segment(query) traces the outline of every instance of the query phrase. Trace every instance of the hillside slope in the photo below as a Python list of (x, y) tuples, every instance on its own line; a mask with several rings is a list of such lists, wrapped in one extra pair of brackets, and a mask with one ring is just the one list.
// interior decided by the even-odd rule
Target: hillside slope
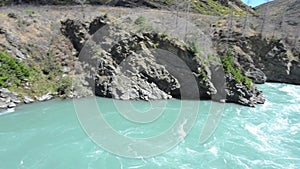
[(169, 0), (80, 0), (23, 0), (5, 0), (0, 2), (0, 6), (3, 5), (31, 4), (42, 5), (70, 5), (79, 4), (104, 5), (113, 6), (128, 7), (132, 8), (137, 7), (146, 7), (151, 8), (173, 10), (177, 10), (186, 11), (187, 7), (192, 12), (204, 14), (215, 15), (223, 15), (232, 13), (234, 15), (244, 15), (246, 11), (250, 12), (252, 14), (256, 13), (252, 9), (239, 0), (195, 0), (191, 1)]
[(266, 25), (269, 24), (273, 25), (273, 29), (277, 30), (278, 32), (282, 32), (282, 35), (279, 35), (279, 38), (283, 38), (289, 36), (296, 37), (294, 36), (299, 36), (300, 22), (300, 0), (276, 0), (256, 7), (256, 10), (259, 14), (261, 18), (265, 18)]

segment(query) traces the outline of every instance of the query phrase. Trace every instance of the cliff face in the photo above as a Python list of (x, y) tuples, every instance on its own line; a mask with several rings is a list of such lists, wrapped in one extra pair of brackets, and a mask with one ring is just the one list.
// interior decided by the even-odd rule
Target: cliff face
[[(296, 1), (291, 1), (293, 6), (282, 1), (277, 1), (267, 4), (272, 13), (263, 11), (263, 6), (257, 8), (259, 16), (254, 18), (249, 15), (241, 17), (232, 17), (228, 15), (220, 17), (192, 14), (189, 19), (191, 26), (186, 21), (186, 13), (158, 10), (159, 8), (172, 7), (176, 1), (148, 1), (107, 1), (110, 5), (132, 7), (145, 6), (157, 9), (137, 9), (91, 6), (84, 7), (80, 6), (28, 6), (2, 7), (0, 15), (0, 50), (6, 55), (12, 58), (10, 63), (23, 64), (30, 70), (28, 76), (17, 79), (1, 75), (0, 84), (12, 91), (0, 89), (0, 108), (11, 107), (18, 103), (47, 100), (57, 96), (68, 97), (80, 97), (94, 93), (99, 96), (121, 99), (147, 100), (176, 98), (189, 99), (212, 99), (218, 101), (232, 102), (250, 106), (265, 102), (261, 92), (255, 87), (254, 83), (262, 84), (267, 81), (300, 84), (299, 39), (299, 24)], [(238, 6), (239, 11), (252, 12), (239, 1), (221, 1), (194, 1), (193, 10), (200, 9), (206, 11), (212, 10), (218, 15), (220, 11), (214, 9), (217, 3), (225, 7), (223, 11)], [(273, 11), (279, 6), (275, 3), (285, 4), (286, 15), (279, 14), (282, 10)], [(98, 34), (99, 30), (104, 29), (106, 33)], [(88, 1), (95, 4), (100, 1)], [(19, 71), (12, 66), (12, 71)], [(248, 78), (252, 79), (253, 83)]]
[(267, 81), (274, 82), (282, 82), (287, 83), (300, 84), (300, 39), (299, 35), (300, 25), (300, 14), (299, 10), (300, 4), (300, 0), (276, 0), (257, 7), (256, 9), (259, 15), (259, 19), (255, 28), (254, 29), (259, 34), (249, 39), (250, 41), (242, 47), (243, 49), (248, 48), (253, 48), (253, 54), (249, 56), (253, 59), (254, 65), (265, 73), (267, 77)]
[[(107, 14), (99, 17), (99, 12), (87, 12), (80, 17), (70, 17), (81, 7), (32, 7), (25, 9), (21, 7), (16, 8), (6, 8), (1, 16), (2, 23), (1, 28), (1, 50), (13, 57), (20, 60), (33, 69), (33, 74), (39, 78), (31, 78), (14, 87), (8, 86), (10, 90), (19, 92), (18, 99), (23, 100), (46, 100), (54, 96), (79, 97), (90, 94), (89, 87), (99, 96), (110, 97), (118, 99), (141, 99), (145, 100), (174, 98), (191, 99), (212, 99), (219, 101), (235, 102), (245, 105), (253, 106), (258, 103), (263, 103), (264, 99), (260, 91), (253, 85), (246, 86), (242, 81), (238, 81), (229, 74), (216, 79), (216, 70), (220, 69), (220, 62), (209, 62), (198, 55), (201, 51), (193, 43), (187, 44), (175, 39), (167, 33), (155, 33), (150, 25), (143, 18), (128, 14), (132, 10), (117, 8), (118, 12), (130, 17), (120, 19), (119, 23), (107, 18)], [(90, 39), (97, 30), (104, 27), (108, 27), (104, 37), (106, 37), (95, 44), (112, 45), (103, 53), (96, 50), (92, 46), (88, 46), (86, 42)], [(172, 21), (173, 14), (159, 14), (155, 11), (149, 11), (146, 16), (152, 16), (152, 18), (160, 18)], [(88, 11), (99, 11), (104, 10), (105, 12), (117, 10), (113, 8), (107, 11), (107, 7), (88, 7)], [(98, 69), (85, 71), (85, 69), (95, 63)], [(115, 39), (110, 35), (117, 35), (120, 40), (115, 44), (111, 44)], [(179, 27), (179, 31), (173, 33), (178, 34), (184, 34), (184, 29)], [(66, 78), (75, 79), (71, 87)], [(131, 64), (129, 71), (124, 67), (124, 63)], [(132, 26), (132, 30), (122, 26), (125, 23)], [(166, 24), (164, 20), (156, 20), (157, 23)], [(205, 46), (205, 50), (214, 50), (209, 46)], [(171, 31), (173, 25), (168, 22), (170, 28), (166, 28)], [(184, 25), (185, 21), (179, 21), (179, 24)], [(81, 53), (87, 53), (82, 58)], [(204, 42), (211, 41), (207, 38)], [(120, 15), (113, 12), (110, 14)], [(152, 49), (161, 49), (155, 51)]]
[[(138, 33), (130, 32), (127, 24), (122, 30), (113, 28), (121, 25), (110, 24), (109, 21), (105, 22), (103, 18), (99, 17), (86, 24), (79, 20), (67, 20), (62, 22), (62, 31), (65, 36), (69, 38), (80, 54), (79, 61), (93, 65), (93, 63), (99, 63), (93, 67), (98, 67), (97, 76), (88, 80), (94, 89), (97, 96), (107, 97), (125, 100), (149, 100), (174, 98), (183, 99), (212, 99), (216, 101), (224, 101), (237, 103), (250, 106), (264, 102), (264, 98), (261, 92), (250, 82), (249, 86), (239, 81), (229, 74), (222, 73), (222, 66), (212, 62), (208, 65), (204, 63), (207, 61), (204, 57), (199, 57), (194, 49), (189, 47), (185, 44), (164, 34), (151, 32), (145, 33)], [(94, 35), (91, 35), (91, 28), (94, 23), (98, 23), (97, 29), (106, 29), (104, 34), (98, 32)], [(96, 37), (105, 35), (105, 39), (92, 38), (93, 40), (92, 44), (81, 39), (90, 36)], [(90, 55), (99, 59), (92, 60), (86, 58)], [(114, 44), (112, 41), (119, 38), (122, 39)], [(77, 44), (79, 42), (84, 42), (86, 47)], [(105, 50), (100, 52), (96, 49), (99, 47)], [(85, 70), (89, 72), (93, 70), (88, 68), (89, 69)], [(132, 22), (127, 21), (131, 26)], [(77, 45), (82, 47), (76, 48)], [(117, 38), (113, 35), (117, 34)]]
[[(259, 22), (262, 20), (248, 21), (252, 25), (257, 24), (258, 27), (250, 28), (246, 31), (242, 30), (243, 24), (235, 23), (230, 32), (225, 26), (221, 26), (220, 28), (214, 28), (214, 40), (216, 49), (220, 55), (224, 55), (229, 45), (234, 51), (236, 65), (238, 65), (245, 75), (252, 79), (257, 83), (274, 82), (279, 82), (296, 84), (300, 84), (300, 78), (299, 47), (299, 38), (296, 39), (297, 35), (293, 34), (285, 35), (286, 37), (282, 38), (282, 30), (277, 30), (278, 34), (272, 29), (270, 29), (272, 23), (268, 23), (263, 30)], [(229, 24), (225, 22), (224, 24)]]

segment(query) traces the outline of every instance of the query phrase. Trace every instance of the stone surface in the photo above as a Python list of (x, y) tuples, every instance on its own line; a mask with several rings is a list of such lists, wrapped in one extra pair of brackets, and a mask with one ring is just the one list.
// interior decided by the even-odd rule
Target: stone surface
[(267, 77), (266, 76), (261, 70), (256, 68), (251, 68), (253, 69), (249, 69), (245, 72), (245, 76), (250, 77), (248, 78), (252, 79), (253, 82), (257, 84), (263, 84), (267, 81)]
[(35, 101), (33, 99), (27, 96), (25, 96), (24, 99), (24, 103), (26, 104), (33, 103)]
[[(54, 96), (50, 93), (48, 93), (39, 97), (36, 97), (36, 100), (41, 102), (51, 100), (53, 97)], [(28, 99), (29, 101), (31, 100), (29, 99)]]
[[(267, 82), (280, 82), (285, 83), (300, 84), (300, 47), (299, 38), (295, 30), (300, 30), (300, 25), (286, 25), (285, 29), (294, 30), (283, 35), (276, 32), (285, 32), (285, 30), (276, 30), (271, 23), (265, 23), (263, 32), (258, 32), (262, 26), (257, 26), (257, 28), (250, 31), (244, 32), (239, 28), (242, 26), (237, 23), (233, 24), (231, 32), (226, 28), (227, 20), (221, 25), (219, 25), (219, 28), (214, 28), (214, 39), (215, 48), (220, 56), (225, 55), (229, 46), (230, 46), (235, 58), (235, 63), (244, 74), (250, 78), (256, 83), (261, 84)], [(268, 16), (277, 22), (275, 18), (278, 16)], [(252, 24), (257, 24), (256, 20), (252, 21), (248, 21)], [(228, 37), (233, 40), (228, 41)], [(281, 36), (289, 36), (284, 38)]]
[(10, 91), (11, 90), (9, 90), (5, 88), (0, 88), (0, 109), (13, 108), (17, 106), (17, 104), (20, 104), (21, 102), (21, 101), (18, 94)]
[(8, 105), (7, 104), (6, 102), (0, 101), (0, 109), (6, 109)]
[(7, 105), (7, 108), (13, 108), (17, 106), (15, 103), (11, 102)]

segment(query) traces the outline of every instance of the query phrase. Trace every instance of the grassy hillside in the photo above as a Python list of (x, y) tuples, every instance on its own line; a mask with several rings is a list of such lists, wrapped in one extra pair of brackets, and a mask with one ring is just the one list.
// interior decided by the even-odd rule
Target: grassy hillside
[(167, 9), (185, 11), (188, 9), (193, 12), (210, 15), (226, 15), (231, 13), (231, 11), (233, 15), (239, 16), (243, 15), (248, 11), (254, 15), (254, 11), (249, 7), (239, 0), (195, 0), (191, 1), (173, 0), (114, 0), (80, 0), (82, 1), (76, 0), (18, 0), (4, 0), (0, 2), (0, 5), (8, 5), (24, 3), (25, 4), (39, 4), (62, 5), (71, 5), (83, 3), (88, 4), (108, 5), (113, 6), (135, 7), (139, 7), (141, 6), (153, 8), (163, 9)]

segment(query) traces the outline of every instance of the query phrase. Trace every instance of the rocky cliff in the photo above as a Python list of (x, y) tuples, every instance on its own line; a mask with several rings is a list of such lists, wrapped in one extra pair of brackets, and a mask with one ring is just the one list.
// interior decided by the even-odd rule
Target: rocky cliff
[[(257, 7), (256, 10), (259, 15), (257, 18), (250, 18), (247, 26), (246, 24), (247, 29), (240, 29), (245, 28), (245, 24), (236, 20), (231, 33), (232, 41), (228, 42), (235, 48), (236, 54), (236, 60), (243, 68), (245, 73), (257, 81), (264, 82), (265, 80), (269, 82), (279, 82), (296, 84), (300, 84), (300, 49), (300, 43), (299, 32), (300, 28), (299, 19), (299, 0), (290, 0), (286, 1), (280, 0), (276, 0)], [(252, 75), (257, 74), (255, 79)]]
[[(12, 107), (23, 102), (43, 101), (56, 97), (82, 97), (93, 93), (99, 96), (120, 99), (148, 100), (177, 98), (182, 99), (212, 99), (216, 101), (237, 103), (250, 106), (254, 106), (265, 101), (261, 91), (257, 89), (254, 83), (262, 84), (267, 81), (300, 84), (299, 46), (298, 23), (295, 12), (288, 12), (286, 16), (293, 15), (289, 18), (262, 10), (263, 6), (257, 9), (258, 16), (252, 16), (248, 13), (257, 15), (238, 1), (214, 1), (228, 9), (237, 6), (249, 14), (241, 17), (233, 17), (234, 13), (222, 17), (193, 14), (187, 18), (186, 13), (158, 9), (167, 6), (172, 6), (173, 1), (151, 1), (130, 1), (130, 5), (125, 5), (129, 1), (114, 1), (114, 5), (120, 4), (128, 7), (145, 6), (157, 9), (135, 9), (93, 6), (29, 6), (1, 7), (0, 20), (0, 49), (4, 58), (0, 62), (10, 71), (1, 71), (0, 86), (10, 89), (0, 89), (0, 102), (1, 108)], [(278, 7), (274, 2), (283, 3), (282, 1), (274, 1), (267, 9)], [(20, 74), (20, 76), (11, 76), (7, 74)], [(206, 1), (207, 5), (212, 5), (211, 1)]]
[[(242, 82), (239, 82), (229, 74), (225, 78), (225, 73), (218, 79), (216, 75), (218, 69), (222, 69), (222, 67), (213, 64), (209, 65), (204, 64), (206, 60), (198, 56), (196, 51), (179, 41), (171, 38), (165, 34), (153, 32), (136, 33), (132, 32), (127, 32), (123, 29), (119, 30), (109, 26), (113, 26), (101, 16), (87, 24), (79, 20), (67, 20), (62, 22), (62, 31), (64, 35), (70, 39), (74, 46), (81, 54), (80, 61), (91, 64), (96, 62), (100, 65), (95, 65), (98, 69), (96, 77), (89, 80), (94, 86), (95, 94), (100, 96), (126, 100), (147, 100), (177, 98), (180, 99), (212, 99), (216, 101), (223, 101), (239, 103), (245, 105), (253, 106), (258, 103), (263, 103), (264, 99), (260, 91), (250, 82), (249, 86)], [(81, 48), (84, 46), (77, 43), (81, 42), (85, 44), (84, 37), (92, 36), (90, 33), (95, 33), (90, 29), (103, 29), (103, 27), (108, 26), (107, 33), (93, 36), (106, 36), (106, 38), (95, 42), (98, 45), (94, 46), (86, 43), (85, 46), (88, 50)], [(122, 39), (106, 50), (99, 53), (95, 49), (103, 44), (107, 45), (116, 39), (107, 35), (117, 34)], [(100, 59), (92, 60), (85, 58), (92, 55)], [(121, 25), (114, 25), (115, 28)], [(99, 23), (96, 27), (94, 23)], [(104, 45), (101, 49), (105, 48)]]

